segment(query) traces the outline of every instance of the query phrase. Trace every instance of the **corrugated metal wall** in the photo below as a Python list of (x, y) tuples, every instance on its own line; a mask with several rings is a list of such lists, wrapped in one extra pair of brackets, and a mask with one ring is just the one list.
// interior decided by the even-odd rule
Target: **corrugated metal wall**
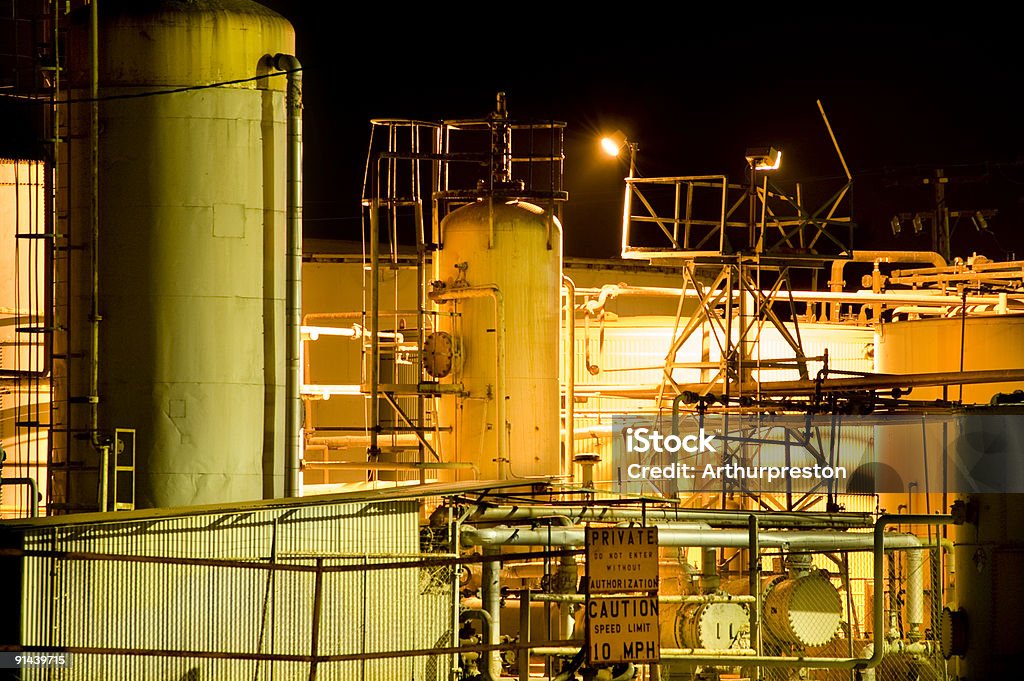
[[(575, 378), (578, 397), (592, 386), (656, 386), (664, 380), (665, 359), (672, 342), (674, 318), (651, 317), (624, 317), (611, 321), (577, 321), (575, 341)], [(612, 438), (599, 427), (610, 427), (614, 415), (647, 412), (653, 415), (656, 406), (650, 401), (591, 395), (585, 401), (578, 398), (575, 421), (577, 434), (589, 429), (597, 431), (592, 438), (580, 437), (576, 443), (576, 452), (595, 452), (602, 458), (593, 472), (599, 487), (618, 482), (612, 460)], [(873, 372), (873, 332), (871, 328), (819, 323), (806, 323), (799, 326), (805, 356), (820, 356), (828, 350), (830, 370)], [(720, 361), (722, 339), (717, 340), (706, 324), (688, 338), (675, 357), (678, 362)], [(750, 350), (756, 359), (793, 359), (794, 352), (776, 328), (766, 324)], [(765, 369), (753, 372), (756, 379), (764, 382), (799, 379), (797, 369)], [(871, 428), (856, 432), (846, 423), (843, 432), (847, 448), (852, 441), (860, 448), (871, 444)], [(701, 370), (693, 368), (676, 368), (672, 376), (678, 383), (695, 383), (701, 380)], [(668, 432), (669, 403), (675, 393), (666, 388), (666, 406), (660, 413), (662, 432)], [(814, 378), (823, 365), (821, 361), (808, 361), (807, 368), (810, 377)], [(702, 360), (702, 333), (708, 333), (708, 356)], [(707, 380), (717, 374), (717, 368), (705, 371)], [(580, 480), (582, 473), (577, 465), (576, 476)], [(679, 327), (685, 327), (687, 319), (683, 317)]]
[[(56, 524), (23, 529), (24, 549), (32, 550), (160, 557), (168, 562), (147, 563), (26, 555), (21, 602), (21, 645), (165, 651), (154, 655), (75, 654), (70, 669), (26, 671), (24, 678), (85, 679), (275, 679), (310, 678), (310, 663), (207, 658), (180, 655), (181, 651), (242, 654), (311, 655), (316, 573), (173, 563), (174, 559), (214, 559), (252, 561), (266, 566), (273, 555), (279, 564), (368, 565), (370, 570), (322, 573), (320, 618), (316, 652), (320, 655), (348, 655), (451, 646), (451, 568), (372, 569), (380, 564), (419, 559), (418, 500), (382, 503), (334, 503), (91, 524)], [(316, 679), (434, 680), (448, 677), (448, 657), (409, 656), (369, 660), (318, 663)]]

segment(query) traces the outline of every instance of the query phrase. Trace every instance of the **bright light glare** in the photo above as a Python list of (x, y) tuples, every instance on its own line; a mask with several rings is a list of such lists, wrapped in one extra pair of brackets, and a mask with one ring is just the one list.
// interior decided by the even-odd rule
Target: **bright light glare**
[(601, 146), (605, 153), (611, 156), (617, 156), (619, 153), (621, 148), (614, 140), (609, 137), (605, 137), (601, 139)]
[(620, 130), (616, 130), (615, 132), (602, 138), (600, 142), (602, 150), (610, 156), (614, 157), (618, 156), (621, 150), (627, 146), (627, 139), (624, 133)]
[(754, 171), (770, 171), (777, 170), (781, 164), (781, 151), (769, 146), (747, 149), (745, 157), (748, 163)]
[(763, 162), (759, 162), (755, 169), (759, 171), (768, 171), (777, 170), (780, 166), (781, 162), (782, 152), (781, 151), (777, 151), (774, 162), (772, 165), (763, 164)]

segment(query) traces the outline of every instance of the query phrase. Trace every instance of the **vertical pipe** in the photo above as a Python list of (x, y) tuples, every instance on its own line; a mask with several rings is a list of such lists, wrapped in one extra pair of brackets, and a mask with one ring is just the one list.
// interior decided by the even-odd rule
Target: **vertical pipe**
[[(420, 182), (420, 161), (414, 158), (412, 162), (412, 189), (411, 196), (415, 198), (414, 217), (416, 227), (417, 251), (417, 280), (416, 284), (417, 306), (417, 358), (423, 359), (424, 353), (423, 346), (425, 338), (425, 315), (424, 315), (427, 279), (426, 272), (426, 245)], [(425, 422), (425, 396), (421, 394), (416, 396), (417, 406), (416, 427), (422, 429)], [(411, 151), (414, 157), (419, 153), (420, 132), (418, 124), (412, 124), (410, 129), (411, 137)], [(419, 430), (420, 440), (418, 448), (418, 460), (420, 464), (426, 463), (426, 455), (424, 443), (425, 431)], [(420, 484), (426, 483), (426, 469), (420, 468)], [(423, 368), (421, 363), (417, 380), (422, 380)]]
[(380, 201), (377, 195), (377, 176), (376, 165), (373, 171), (373, 197), (370, 202), (370, 296), (371, 300), (370, 323), (370, 418), (369, 428), (371, 440), (370, 451), (371, 456), (375, 456), (379, 450), (378, 442), (379, 426), (379, 357), (380, 353), (379, 340), (380, 295), (379, 288), (380, 268), (379, 237), (379, 215)]
[(274, 58), (274, 68), (287, 72), (286, 106), (287, 110), (287, 152), (286, 156), (287, 190), (286, 220), (287, 224), (286, 255), (286, 396), (285, 423), (285, 497), (299, 496), (299, 466), (302, 450), (301, 436), (302, 422), (301, 383), (301, 324), (302, 210), (302, 132), (301, 123), (302, 101), (302, 85), (301, 64), (293, 55), (277, 54)]
[[(924, 587), (923, 572), (923, 551), (911, 550), (906, 552), (906, 568), (907, 572), (906, 593), (906, 612), (908, 627), (908, 637), (910, 641), (915, 642), (921, 639), (921, 631), (924, 619), (923, 594)], [(933, 588), (933, 594), (937, 592), (937, 588)]]
[(702, 593), (707, 594), (714, 593), (718, 588), (720, 583), (717, 571), (717, 549), (713, 547), (703, 547), (701, 555), (701, 573), (699, 582)]
[(901, 638), (898, 625), (899, 617), (899, 603), (897, 577), (896, 554), (890, 553), (887, 558), (888, 574), (888, 604), (889, 628), (887, 634), (887, 639), (896, 639)]
[[(760, 601), (760, 575), (761, 569), (759, 551), (759, 524), (757, 516), (752, 514), (748, 519), (749, 541), (748, 551), (749, 555), (749, 572), (748, 577), (750, 595), (754, 597), (754, 601), (750, 606), (749, 620), (750, 632), (750, 647), (760, 655), (759, 611), (761, 606)], [(754, 679), (760, 679), (759, 670), (755, 668)]]
[(501, 289), (494, 287), (493, 294), (497, 332), (496, 377), (497, 420), (499, 429), (497, 442), (500, 478), (505, 479), (516, 477), (512, 471), (512, 463), (508, 443), (511, 424), (508, 419), (507, 409), (508, 401), (506, 381), (506, 326), (504, 300)]
[(566, 470), (562, 472), (571, 478), (574, 471), (574, 434), (575, 364), (575, 314), (574, 310), (576, 289), (574, 281), (570, 277), (563, 275), (562, 280), (567, 290), (566, 318), (567, 330), (567, 346), (563, 352), (566, 359), (566, 434), (565, 438)]
[(99, 78), (98, 69), (98, 1), (94, 0), (90, 3), (90, 207), (91, 304), (90, 311), (89, 389), (88, 400), (90, 407), (89, 432), (91, 442), (94, 447), (99, 447), (98, 429), (99, 329), (100, 316), (99, 311), (99, 112), (98, 87)]
[[(527, 588), (521, 591), (520, 606), (519, 639), (520, 644), (524, 645), (529, 643), (531, 637), (530, 626), (531, 603), (530, 596), (530, 590)], [(530, 649), (523, 647), (518, 652), (518, 663), (519, 681), (529, 681), (530, 661)]]
[(105, 512), (109, 510), (109, 500), (108, 496), (109, 486), (109, 456), (110, 448), (104, 446), (99, 448), (99, 490), (98, 499), (100, 512)]
[(629, 181), (634, 177), (636, 148), (632, 143), (626, 142), (629, 146), (630, 160), (630, 169), (625, 183), (623, 211), (623, 223), (621, 249), (621, 254), (624, 256), (629, 250), (629, 233), (631, 210), (632, 187)]
[(90, 229), (91, 285), (89, 372), (89, 388), (88, 401), (90, 409), (89, 426), (90, 443), (99, 456), (97, 505), (101, 511), (106, 511), (108, 488), (107, 471), (110, 447), (104, 443), (99, 433), (99, 325), (102, 318), (99, 308), (99, 147), (99, 73), (98, 54), (99, 50), (98, 7), (97, 0), (90, 2)]
[[(485, 560), (482, 564), (482, 602), (483, 608), (490, 616), (491, 622), (486, 643), (490, 645), (496, 645), (500, 643), (500, 577), (501, 563), (499, 558), (495, 560)], [(486, 653), (490, 675), (491, 679), (498, 679), (501, 674), (500, 650), (491, 650)], [(485, 556), (496, 554), (500, 555), (500, 547), (484, 547), (483, 552)]]
[[(454, 648), (460, 644), (459, 636), (460, 622), (460, 579), (457, 571), (453, 569), (451, 579), (451, 605), (452, 609), (451, 616), (451, 644)], [(454, 506), (449, 505), (447, 522), (450, 534), (451, 552), (453, 556), (461, 555), (460, 539), (461, 535), (460, 520), (455, 516)], [(450, 679), (459, 679), (460, 667), (460, 656), (459, 652), (452, 652), (450, 663)]]
[(313, 610), (312, 614), (310, 642), (310, 655), (311, 659), (309, 675), (309, 681), (315, 681), (317, 673), (318, 655), (319, 657), (318, 646), (322, 602), (323, 562), (323, 558), (317, 558), (315, 575), (314, 588)]

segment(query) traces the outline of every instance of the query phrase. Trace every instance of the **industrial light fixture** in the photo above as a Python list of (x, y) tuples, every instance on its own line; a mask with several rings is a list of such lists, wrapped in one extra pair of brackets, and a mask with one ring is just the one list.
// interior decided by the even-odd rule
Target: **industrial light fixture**
[(986, 231), (990, 228), (983, 212), (977, 211), (973, 217), (972, 216), (972, 221), (977, 231)]
[(621, 151), (626, 148), (629, 154), (628, 163), (629, 167), (628, 178), (634, 178), (636, 174), (636, 158), (638, 150), (638, 144), (627, 139), (624, 133), (620, 130), (617, 130), (610, 135), (601, 138), (600, 145), (603, 151), (608, 155), (614, 157), (619, 157)]
[(624, 133), (617, 129), (615, 132), (608, 136), (603, 137), (600, 141), (601, 149), (607, 154), (614, 157), (618, 156), (623, 148), (627, 146), (628, 141)]
[(755, 147), (746, 150), (745, 157), (750, 167), (756, 171), (770, 171), (777, 170), (781, 164), (781, 158), (782, 152), (772, 147)]
[(900, 216), (895, 215), (891, 218), (890, 223), (892, 230), (893, 236), (899, 235), (902, 229), (901, 221)]
[(919, 235), (923, 232), (924, 228), (921, 216), (919, 215), (915, 215), (912, 220), (913, 230), (915, 235)]

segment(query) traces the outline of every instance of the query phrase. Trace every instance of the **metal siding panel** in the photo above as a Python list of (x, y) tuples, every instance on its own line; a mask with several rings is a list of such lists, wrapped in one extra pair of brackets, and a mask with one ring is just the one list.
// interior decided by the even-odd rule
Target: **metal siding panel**
[[(48, 607), (54, 601), (49, 588), (51, 558), (27, 557), (24, 598), (24, 644), (207, 650), (225, 652), (268, 652), (305, 655), (310, 652), (314, 575), (205, 566), (62, 560), (54, 568), (58, 597), (53, 618)], [(57, 550), (150, 556), (266, 560), (271, 554), (275, 524), (279, 561), (313, 564), (315, 555), (325, 556), (325, 565), (392, 560), (419, 555), (418, 500), (373, 503), (306, 504), (255, 511), (214, 513), (147, 520), (25, 530), (26, 549), (49, 549), (54, 535)], [(448, 636), (451, 602), (449, 585), (443, 584), (421, 597), (421, 570), (409, 569), (324, 574), (320, 654), (340, 654), (434, 647)], [(56, 678), (181, 678), (194, 670), (201, 678), (250, 679), (257, 668), (284, 677), (308, 675), (308, 663), (257, 663), (253, 661), (78, 655), (72, 669), (56, 674)], [(393, 658), (376, 661), (320, 664), (322, 678), (361, 678), (365, 666), (366, 679), (421, 678), (429, 658)], [(260, 645), (260, 627), (267, 623)]]

